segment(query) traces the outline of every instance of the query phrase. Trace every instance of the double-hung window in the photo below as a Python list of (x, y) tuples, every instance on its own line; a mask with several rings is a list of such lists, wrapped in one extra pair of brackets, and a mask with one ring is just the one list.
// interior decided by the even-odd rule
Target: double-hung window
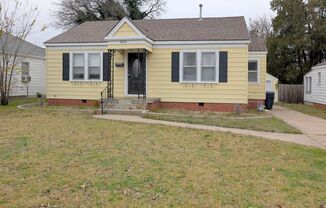
[(321, 84), (321, 72), (318, 72), (318, 86), (322, 85)]
[(181, 77), (183, 82), (204, 83), (208, 83), (217, 82), (218, 78), (217, 79), (218, 71), (218, 66), (217, 62), (219, 53), (216, 51), (183, 51), (185, 52), (181, 52), (182, 61), (181, 62)]
[(71, 69), (72, 81), (101, 81), (102, 77), (102, 53), (94, 52), (76, 52), (71, 55), (72, 59), (71, 63), (72, 65)]
[(89, 53), (88, 56), (88, 79), (91, 80), (99, 80), (101, 75), (101, 58), (99, 53)]
[(188, 52), (183, 54), (183, 80), (186, 81), (197, 81), (197, 56), (196, 52)]
[(306, 92), (307, 94), (311, 94), (312, 86), (312, 77), (307, 77), (305, 78), (306, 86)]
[(259, 83), (259, 71), (258, 60), (250, 60), (248, 64), (248, 79), (249, 83), (251, 83), (255, 84)]
[(202, 59), (201, 60), (202, 63), (201, 68), (201, 81), (214, 82), (216, 81), (216, 53), (214, 52), (203, 52), (201, 55)]
[(30, 76), (30, 66), (29, 62), (21, 62), (22, 76)]
[(75, 53), (77, 54), (73, 54), (73, 80), (84, 80), (85, 76), (85, 55), (82, 53)]

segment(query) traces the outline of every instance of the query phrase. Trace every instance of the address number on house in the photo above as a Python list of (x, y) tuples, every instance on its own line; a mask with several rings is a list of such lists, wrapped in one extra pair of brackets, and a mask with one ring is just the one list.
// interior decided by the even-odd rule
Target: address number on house
[(121, 42), (120, 40), (120, 44), (126, 44), (128, 42), (124, 40), (122, 40)]

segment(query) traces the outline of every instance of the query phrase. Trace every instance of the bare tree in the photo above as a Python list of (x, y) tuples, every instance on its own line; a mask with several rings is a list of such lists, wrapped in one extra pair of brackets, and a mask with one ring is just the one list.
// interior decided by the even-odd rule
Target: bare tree
[[(30, 33), (35, 24), (38, 13), (37, 8), (32, 6), (27, 10), (26, 7), (21, 1), (17, 0), (10, 1), (4, 0), (0, 0), (0, 67), (0, 85), (1, 105), (8, 105), (10, 93), (12, 86), (13, 75), (14, 71), (18, 66), (23, 59), (29, 56), (33, 49), (24, 48), (25, 41), (27, 37)], [(25, 11), (27, 12), (20, 12)]]
[(271, 18), (265, 15), (254, 19), (250, 18), (249, 21), (249, 30), (251, 34), (251, 35), (261, 38), (266, 41), (272, 32), (272, 27)]
[(161, 12), (163, 12), (166, 5), (166, 0), (61, 0), (57, 3), (58, 9), (53, 13), (57, 20), (55, 23), (55, 27), (61, 28), (68, 29), (72, 27), (83, 23), (87, 21), (120, 20), (127, 16), (132, 19), (154, 18), (160, 15)]

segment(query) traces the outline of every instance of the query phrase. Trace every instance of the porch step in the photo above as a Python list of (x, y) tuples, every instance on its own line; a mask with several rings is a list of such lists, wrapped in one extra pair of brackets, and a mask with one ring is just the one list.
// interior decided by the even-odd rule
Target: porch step
[(104, 109), (104, 114), (108, 114), (121, 115), (125, 115), (138, 116), (142, 116), (145, 111), (143, 110), (134, 110), (118, 109)]
[(109, 103), (105, 108), (105, 109), (109, 109), (126, 110), (141, 110), (145, 109), (145, 105), (139, 104), (140, 105), (136, 104), (119, 104)]

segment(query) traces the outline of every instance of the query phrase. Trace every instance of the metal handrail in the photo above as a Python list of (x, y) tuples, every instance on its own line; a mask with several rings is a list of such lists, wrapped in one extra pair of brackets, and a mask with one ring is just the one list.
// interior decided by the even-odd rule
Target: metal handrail
[(106, 106), (110, 101), (110, 98), (109, 100), (107, 96), (108, 92), (108, 87), (107, 87), (100, 93), (101, 95), (101, 102), (100, 100), (101, 108), (101, 115), (105, 114), (104, 113), (104, 109)]

